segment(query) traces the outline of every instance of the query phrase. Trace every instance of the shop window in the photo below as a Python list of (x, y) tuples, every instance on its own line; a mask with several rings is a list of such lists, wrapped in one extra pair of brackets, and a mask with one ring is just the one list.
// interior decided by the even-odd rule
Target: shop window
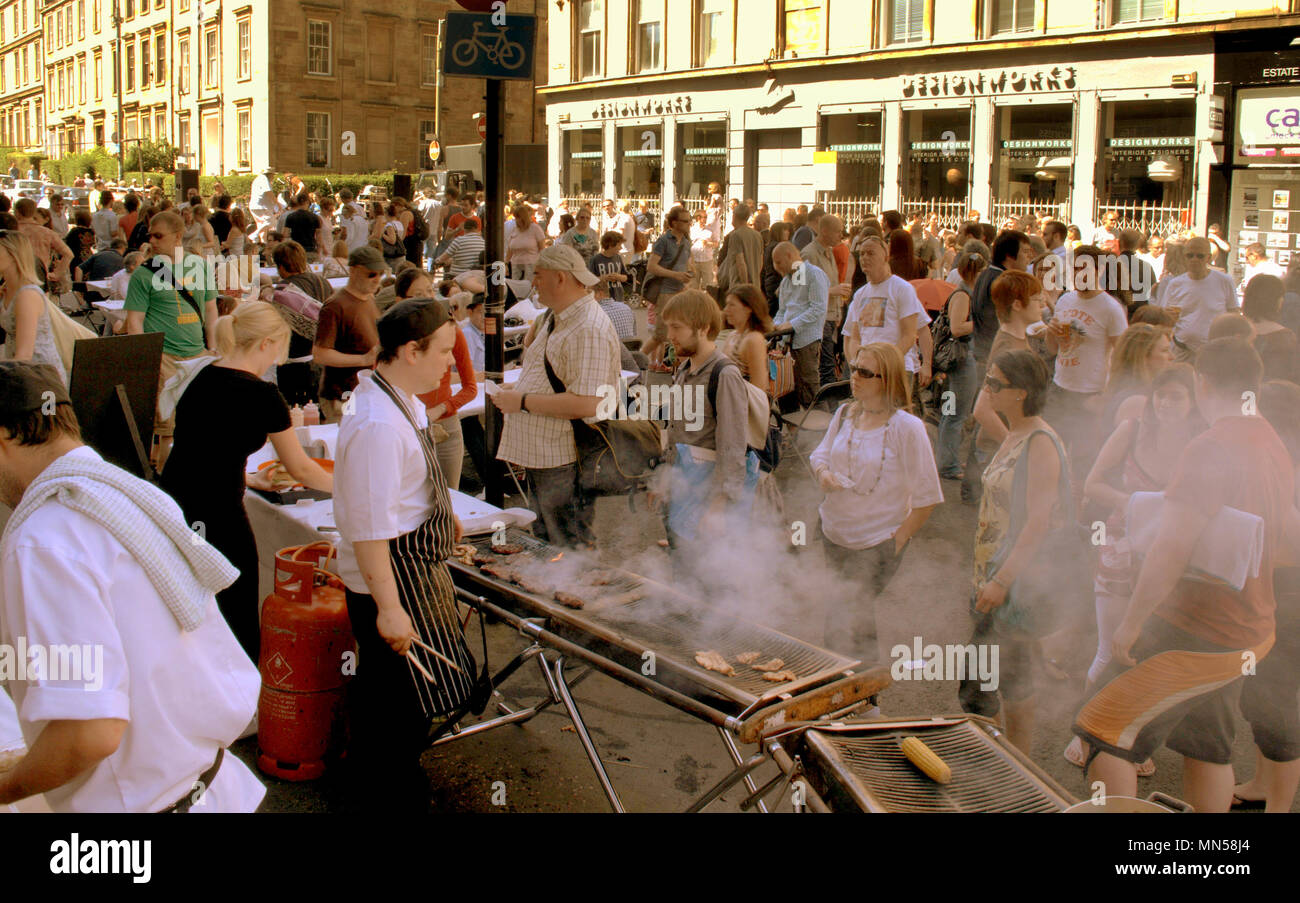
[(662, 126), (624, 126), (617, 130), (616, 165), (616, 190), (620, 199), (645, 199), (658, 200), (661, 194), (662, 180)]
[(1007, 219), (1045, 213), (1068, 222), (1070, 194), (1073, 177), (1073, 110), (1070, 104), (999, 107), (995, 112), (996, 128), (995, 161), (993, 173), (993, 208), (991, 220), (998, 227)]
[(822, 118), (820, 148), (836, 154), (836, 187), (823, 198), (823, 207), (841, 217), (850, 225), (879, 202), (882, 174), (881, 160), (882, 146), (882, 114), (877, 112), (827, 115)]
[(1100, 222), (1105, 211), (1116, 211), (1121, 226), (1165, 234), (1190, 224), (1195, 168), (1195, 100), (1185, 99), (1106, 103), (1102, 110), (1103, 153), (1099, 164), (1096, 222)]
[(822, 53), (823, 44), (822, 29), (822, 0), (783, 0), (784, 8), (784, 45), (786, 54), (798, 57), (814, 56)]
[(603, 194), (603, 142), (602, 131), (598, 128), (567, 130), (561, 135), (565, 168), (563, 183), (564, 195), (570, 198), (595, 198)]
[(903, 111), (904, 146), (901, 211), (906, 215), (914, 213), (937, 214), (942, 225), (953, 228), (967, 218), (971, 171), (970, 138), (971, 112), (969, 107), (953, 109)]
[(726, 195), (728, 168), (727, 141), (727, 128), (725, 122), (682, 124), (678, 126), (678, 149), (676, 182), (681, 200), (692, 210), (706, 203), (709, 185), (716, 183), (722, 193)]
[(643, 72), (662, 69), (662, 41), (664, 26), (664, 0), (639, 0), (637, 5), (638, 13), (636, 24), (635, 45), (636, 71)]

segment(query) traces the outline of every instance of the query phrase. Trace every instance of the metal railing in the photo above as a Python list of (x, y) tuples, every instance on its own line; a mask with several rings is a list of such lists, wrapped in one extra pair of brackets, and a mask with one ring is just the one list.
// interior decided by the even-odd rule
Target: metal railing
[(600, 212), (603, 202), (603, 196), (596, 194), (576, 194), (570, 195), (562, 196), (560, 200), (567, 203), (567, 206), (570, 213), (575, 213), (584, 206), (590, 207), (594, 213)]
[(827, 213), (833, 214), (844, 223), (846, 230), (853, 229), (867, 214), (878, 214), (880, 206), (878, 197), (837, 197), (831, 196), (827, 193), (822, 193), (819, 203)]
[(1050, 202), (1021, 200), (1009, 201), (993, 199), (990, 221), (998, 229), (1006, 219), (1022, 219), (1029, 217), (1036, 219), (1041, 214), (1046, 214), (1062, 222), (1069, 223), (1070, 209), (1070, 201)]
[(903, 198), (900, 203), (900, 211), (906, 220), (917, 213), (927, 218), (930, 214), (937, 214), (940, 227), (955, 230), (963, 222), (967, 220), (970, 209), (970, 202), (968, 198)]
[(620, 196), (615, 199), (620, 208), (622, 203), (626, 201), (630, 204), (630, 208), (634, 214), (640, 210), (640, 205), (643, 201), (647, 203), (649, 211), (657, 223), (662, 219), (663, 210), (661, 197), (657, 195), (640, 195), (630, 194)]
[(707, 207), (709, 199), (707, 196), (690, 196), (680, 198), (678, 202), (688, 210), (693, 216), (696, 211)]
[(1190, 203), (1163, 206), (1153, 205), (1130, 201), (1098, 201), (1093, 222), (1101, 223), (1104, 214), (1110, 210), (1117, 214), (1119, 227), (1136, 229), (1146, 234), (1159, 234), (1165, 238), (1192, 225), (1192, 209)]

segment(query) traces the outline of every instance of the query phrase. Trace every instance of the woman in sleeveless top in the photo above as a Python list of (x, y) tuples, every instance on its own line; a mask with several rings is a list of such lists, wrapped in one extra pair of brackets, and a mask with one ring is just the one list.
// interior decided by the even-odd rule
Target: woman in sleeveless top
[[(1000, 353), (991, 360), (984, 389), (994, 410), (1006, 419), (1009, 431), (985, 471), (974, 550), (973, 613), (977, 624), (970, 642), (976, 646), (995, 644), (999, 647), (999, 681), (996, 689), (985, 689), (977, 676), (960, 681), (959, 698), (964, 711), (996, 718), (1005, 707), (1003, 723), (1009, 738), (1019, 749), (1031, 749), (1035, 712), (1035, 675), (1042, 658), (1040, 638), (1005, 622), (997, 615), (1015, 581), (1034, 562), (1044, 535), (1061, 520), (1059, 489), (1063, 464), (1060, 439), (1040, 415), (1051, 378), (1044, 363), (1034, 352), (1024, 350)], [(1014, 480), (1018, 462), (1027, 455), (1024, 522), (1007, 555), (999, 562), (999, 552), (1012, 532)]]
[(769, 385), (767, 346), (765, 336), (773, 327), (766, 299), (756, 286), (745, 284), (732, 287), (728, 292), (722, 315), (732, 331), (721, 344), (720, 348), (725, 355), (736, 362), (746, 380), (766, 392)]
[[(1134, 492), (1158, 492), (1164, 489), (1185, 446), (1204, 426), (1196, 410), (1194, 372), (1189, 364), (1170, 364), (1154, 376), (1142, 416), (1122, 421), (1106, 442), (1085, 483), (1085, 497), (1109, 509), (1105, 543), (1100, 546), (1098, 570), (1095, 581), (1098, 648), (1088, 672), (1088, 686), (1096, 682), (1110, 661), (1113, 636), (1127, 609), (1137, 574), (1125, 530), (1128, 501)], [(1070, 763), (1083, 767), (1088, 754), (1077, 736), (1066, 749), (1065, 756)], [(1149, 760), (1138, 767), (1140, 777), (1154, 774), (1154, 764)]]
[(0, 326), (5, 332), (5, 347), (8, 358), (49, 364), (55, 368), (65, 384), (69, 378), (55, 342), (45, 292), (40, 285), (35, 272), (35, 259), (30, 242), (20, 231), (10, 230), (0, 234), (0, 275), (4, 286), (0, 304)]

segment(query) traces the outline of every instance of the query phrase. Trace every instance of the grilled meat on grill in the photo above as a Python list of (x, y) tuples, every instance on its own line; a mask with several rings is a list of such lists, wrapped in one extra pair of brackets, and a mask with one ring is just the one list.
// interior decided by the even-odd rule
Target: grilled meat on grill
[(492, 544), (490, 547), (495, 554), (502, 555), (512, 555), (521, 553), (524, 546), (516, 544)]
[(769, 681), (776, 683), (781, 682), (790, 682), (797, 679), (797, 675), (793, 671), (787, 670), (770, 671), (763, 673), (763, 679)]
[(603, 568), (591, 571), (587, 576), (586, 582), (594, 586), (603, 586), (613, 584), (619, 582), (622, 578), (618, 573), (612, 570)]
[(776, 672), (781, 670), (785, 664), (782, 658), (774, 658), (766, 662), (753, 663), (751, 667), (755, 670), (766, 672)]
[(696, 652), (694, 657), (696, 662), (706, 669), (717, 672), (730, 677), (735, 675), (735, 670), (719, 652), (712, 650)]
[(583, 609), (586, 604), (583, 598), (572, 593), (557, 590), (554, 595), (555, 599), (562, 604), (573, 609)]
[(736, 655), (735, 660), (739, 663), (745, 665), (751, 665), (760, 657), (761, 653), (757, 651), (748, 651)]
[(501, 560), (485, 551), (475, 550), (472, 557), (472, 563), (477, 566), (481, 566)]
[(555, 589), (554, 585), (540, 580), (498, 560), (481, 566), (480, 570), (484, 573), (502, 580), (516, 584), (527, 591), (547, 597), (553, 596)]

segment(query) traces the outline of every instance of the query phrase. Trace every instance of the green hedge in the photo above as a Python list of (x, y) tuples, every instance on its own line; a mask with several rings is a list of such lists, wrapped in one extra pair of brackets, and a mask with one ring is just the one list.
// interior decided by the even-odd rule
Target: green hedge
[[(70, 185), (72, 181), (90, 171), (110, 179), (116, 174), (116, 159), (101, 148), (97, 148), (86, 154), (68, 155), (58, 160), (45, 161), (43, 168), (60, 184)], [(318, 175), (310, 175), (302, 177), (308, 191), (334, 193), (346, 187), (357, 197), (367, 185), (377, 185), (391, 196), (395, 171), (384, 172)], [(210, 198), (214, 181), (221, 181), (229, 194), (237, 200), (247, 200), (255, 174), (216, 176), (200, 176), (198, 189), (205, 199)], [(122, 184), (129, 184), (134, 178), (143, 187), (150, 178), (157, 184), (161, 184), (167, 197), (174, 197), (175, 177), (173, 173), (129, 170), (123, 175)], [(281, 180), (277, 188), (284, 189), (281, 173)]]

